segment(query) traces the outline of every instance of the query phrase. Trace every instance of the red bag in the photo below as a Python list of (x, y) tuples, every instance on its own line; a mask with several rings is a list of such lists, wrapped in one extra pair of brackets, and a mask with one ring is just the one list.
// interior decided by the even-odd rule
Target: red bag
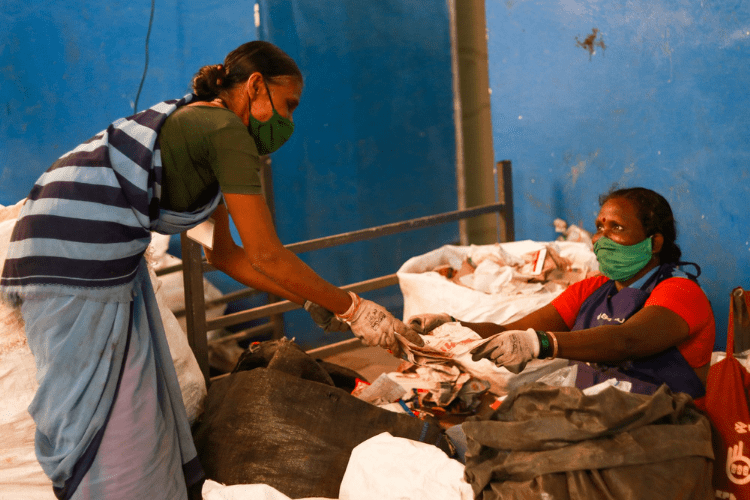
[(747, 312), (750, 308), (750, 293), (737, 288), (731, 294), (726, 353), (726, 358), (711, 366), (708, 373), (705, 404), (707, 413), (713, 426), (712, 438), (715, 457), (714, 465), (713, 484), (716, 491), (716, 498), (724, 498), (742, 500), (750, 500), (750, 373), (734, 356), (735, 321), (738, 327), (747, 320)]

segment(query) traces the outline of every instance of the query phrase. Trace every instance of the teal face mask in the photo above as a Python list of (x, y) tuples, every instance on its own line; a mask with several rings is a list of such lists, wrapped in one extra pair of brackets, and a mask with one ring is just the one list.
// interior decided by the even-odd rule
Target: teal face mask
[(628, 246), (619, 244), (606, 237), (600, 237), (594, 245), (594, 252), (599, 263), (600, 271), (607, 277), (616, 281), (623, 282), (631, 278), (647, 265), (652, 257), (652, 237), (648, 237), (641, 242), (633, 245)]
[(248, 131), (255, 141), (259, 154), (264, 155), (270, 154), (280, 148), (291, 136), (294, 130), (294, 123), (290, 120), (279, 115), (275, 109), (267, 83), (264, 80), (273, 111), (272, 116), (267, 120), (262, 122), (253, 117), (252, 113), (250, 113)]

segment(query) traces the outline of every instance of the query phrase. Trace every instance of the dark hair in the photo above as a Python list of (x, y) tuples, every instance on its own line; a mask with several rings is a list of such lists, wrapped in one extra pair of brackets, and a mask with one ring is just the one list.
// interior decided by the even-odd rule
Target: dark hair
[(302, 73), (293, 59), (277, 46), (266, 41), (254, 41), (243, 44), (232, 51), (226, 56), (223, 64), (202, 66), (192, 80), (192, 88), (199, 100), (210, 100), (218, 96), (222, 91), (230, 89), (236, 85), (245, 82), (253, 72), (260, 72), (267, 81), (274, 82), (276, 77), (291, 76), (303, 80)]
[(678, 262), (681, 256), (681, 251), (676, 242), (676, 222), (671, 208), (667, 200), (661, 195), (649, 189), (640, 187), (613, 190), (599, 197), (600, 206), (612, 199), (623, 198), (633, 202), (636, 207), (638, 218), (642, 224), (647, 236), (651, 236), (658, 233), (663, 236), (664, 242), (659, 256), (661, 263), (671, 263)]

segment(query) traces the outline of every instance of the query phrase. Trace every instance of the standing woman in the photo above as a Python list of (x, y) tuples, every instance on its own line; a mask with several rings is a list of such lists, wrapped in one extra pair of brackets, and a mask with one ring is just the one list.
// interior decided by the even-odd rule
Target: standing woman
[[(518, 373), (531, 359), (560, 357), (581, 362), (592, 362), (594, 367), (579, 362), (577, 385), (581, 388), (612, 378), (631, 381), (634, 392), (649, 394), (665, 383), (672, 391), (689, 393), (701, 407), (715, 338), (715, 323), (710, 303), (695, 279), (678, 269), (681, 251), (677, 245), (675, 220), (667, 199), (652, 190), (637, 187), (614, 191), (602, 197), (593, 242), (602, 275), (586, 279), (572, 285), (549, 304), (514, 322), (504, 325), (489, 323), (462, 323), (490, 341), (474, 353), (476, 359), (488, 357), (498, 364)], [(409, 323), (418, 331), (427, 332), (452, 319), (444, 314), (427, 314), (410, 318)]]
[[(242, 45), (230, 53), (223, 64), (203, 67), (193, 80), (194, 94), (162, 103), (113, 124), (56, 161), (36, 182), (18, 217), (0, 280), (0, 294), (20, 305), (29, 345), (36, 359), (39, 388), (29, 408), (37, 427), (35, 442), (37, 459), (51, 480), (58, 499), (187, 499), (188, 489), (203, 477), (143, 254), (149, 244), (151, 231), (174, 235), (213, 217), (215, 221), (214, 249), (206, 251), (209, 262), (244, 284), (280, 296), (304, 306), (322, 327), (330, 330), (345, 324), (367, 344), (397, 349), (395, 333), (408, 334), (407, 327), (382, 307), (327, 283), (280, 243), (259, 186), (259, 156), (277, 150), (293, 133), (293, 112), (299, 102), (303, 84), (301, 73), (292, 59), (271, 43), (256, 41)], [(228, 216), (232, 217), (241, 237), (242, 247), (231, 241)]]

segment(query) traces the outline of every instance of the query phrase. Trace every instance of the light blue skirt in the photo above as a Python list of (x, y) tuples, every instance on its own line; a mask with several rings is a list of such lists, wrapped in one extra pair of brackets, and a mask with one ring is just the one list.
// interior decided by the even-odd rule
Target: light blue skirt
[(44, 471), (50, 478), (59, 498), (90, 499), (187, 499), (187, 487), (202, 479), (203, 473), (198, 461), (177, 377), (145, 261), (141, 261), (134, 287), (132, 302), (103, 302), (75, 296), (65, 296), (42, 299), (25, 299), (21, 306), (28, 342), (36, 360), (39, 388), (28, 409), (37, 426), (35, 440), (37, 457)]

